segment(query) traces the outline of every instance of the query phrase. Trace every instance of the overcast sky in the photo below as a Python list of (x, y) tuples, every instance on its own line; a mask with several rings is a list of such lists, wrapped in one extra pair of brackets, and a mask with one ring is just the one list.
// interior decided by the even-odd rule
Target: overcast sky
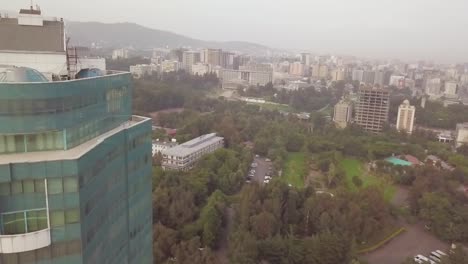
[[(112, 0), (35, 0), (46, 16), (57, 16), (76, 21), (133, 22), (149, 27), (173, 32), (204, 40), (235, 40), (255, 42), (277, 48), (309, 50), (318, 53), (334, 53), (383, 58), (393, 57), (411, 60), (426, 59), (444, 62), (468, 62), (468, 0)], [(0, 9), (15, 10), (29, 5), (30, 0), (0, 0)]]

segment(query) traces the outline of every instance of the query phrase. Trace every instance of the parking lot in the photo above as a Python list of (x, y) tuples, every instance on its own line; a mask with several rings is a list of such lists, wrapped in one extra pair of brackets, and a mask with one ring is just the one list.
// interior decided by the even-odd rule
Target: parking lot
[(436, 250), (441, 250), (445, 252), (448, 252), (449, 245), (445, 242), (441, 241), (431, 234), (420, 225), (415, 224), (413, 225), (405, 225), (406, 230), (407, 231), (392, 240), (386, 245), (379, 249), (363, 257), (371, 264), (390, 264), (401, 263), (408, 257), (413, 257), (419, 254), (426, 256), (429, 256), (430, 252)]
[(272, 172), (272, 162), (269, 160), (265, 158), (259, 157), (255, 157), (252, 163), (252, 165), (249, 171), (249, 175), (247, 176), (248, 180), (257, 182), (261, 185), (263, 185), (269, 181), (265, 182), (265, 180), (268, 180), (268, 176), (273, 177)]

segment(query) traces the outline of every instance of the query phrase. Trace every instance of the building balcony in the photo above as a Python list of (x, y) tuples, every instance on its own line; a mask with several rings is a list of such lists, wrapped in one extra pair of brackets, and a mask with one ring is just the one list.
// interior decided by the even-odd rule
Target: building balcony
[(4, 254), (17, 253), (39, 249), (51, 245), (51, 233), (49, 228), (37, 231), (23, 234), (9, 235), (0, 235), (0, 254)]

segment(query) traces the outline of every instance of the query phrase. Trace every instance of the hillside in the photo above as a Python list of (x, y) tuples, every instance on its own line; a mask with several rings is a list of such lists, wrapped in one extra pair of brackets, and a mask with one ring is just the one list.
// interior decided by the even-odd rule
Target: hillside
[(188, 47), (197, 48), (207, 47), (212, 48), (222, 48), (230, 50), (248, 53), (264, 54), (270, 48), (257, 44), (239, 41), (223, 42), (212, 42), (195, 39), (174, 33), (166, 31), (148, 28), (134, 23), (119, 23), (109, 24), (97, 22), (67, 22), (67, 28), (68, 32), (71, 37), (72, 41), (75, 45), (89, 46), (93, 43), (98, 43), (104, 48), (131, 47), (138, 49), (144, 49), (160, 47), (164, 47), (175, 48), (184, 46)]

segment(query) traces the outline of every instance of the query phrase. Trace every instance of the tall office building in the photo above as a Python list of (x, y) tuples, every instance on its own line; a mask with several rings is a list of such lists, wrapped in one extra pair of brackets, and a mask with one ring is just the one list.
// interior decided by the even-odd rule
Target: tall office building
[(183, 54), (182, 64), (183, 68), (187, 73), (191, 73), (192, 71), (192, 66), (197, 63), (200, 62), (200, 52), (194, 51), (184, 51)]
[[(2, 65), (0, 72), (0, 264), (42, 263), (52, 264), (111, 263), (152, 263), (152, 202), (151, 179), (151, 119), (132, 115), (132, 86), (130, 73), (87, 71), (78, 72), (76, 80), (51, 81), (40, 72), (30, 68)], [(40, 45), (51, 38), (39, 34), (30, 36), (35, 39), (26, 44), (30, 52), (42, 49)], [(33, 65), (48, 65), (50, 56), (36, 57), (32, 59), (22, 54)], [(24, 24), (15, 30), (36, 31), (38, 25)], [(29, 23), (39, 20), (36, 10), (31, 9)], [(0, 37), (0, 47), (4, 47), (6, 39)]]
[(389, 106), (389, 91), (382, 89), (364, 88), (360, 88), (359, 93), (359, 99), (356, 108), (355, 122), (362, 127), (367, 131), (376, 133), (377, 132), (381, 132), (385, 123), (388, 122)]
[(398, 131), (405, 131), (409, 134), (412, 134), (413, 130), (415, 114), (415, 110), (416, 110), (415, 106), (410, 105), (410, 103), (408, 100), (404, 100), (402, 104), (399, 107), (396, 127)]
[(301, 61), (304, 65), (309, 66), (311, 65), (311, 54), (309, 53), (301, 53)]
[(352, 116), (352, 105), (348, 102), (342, 100), (334, 106), (334, 113), (333, 120), (337, 125), (337, 126), (344, 129), (351, 120)]
[(213, 66), (221, 66), (222, 62), (222, 50), (220, 49), (206, 49), (202, 51), (201, 56), (201, 61), (204, 63), (209, 64)]

